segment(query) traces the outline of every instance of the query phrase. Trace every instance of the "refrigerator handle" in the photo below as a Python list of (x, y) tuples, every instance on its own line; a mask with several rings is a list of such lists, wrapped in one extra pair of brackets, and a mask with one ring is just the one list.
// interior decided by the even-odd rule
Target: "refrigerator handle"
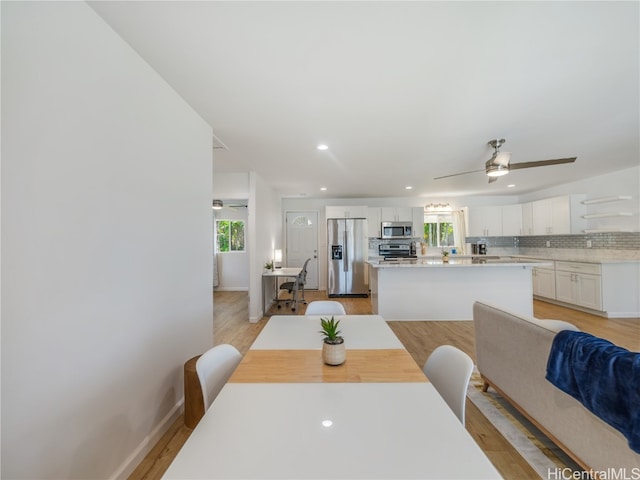
[(344, 236), (344, 252), (343, 267), (343, 271), (346, 271), (345, 272), (349, 270), (349, 264), (348, 253), (349, 251), (347, 243), (347, 233), (346, 228), (343, 234)]

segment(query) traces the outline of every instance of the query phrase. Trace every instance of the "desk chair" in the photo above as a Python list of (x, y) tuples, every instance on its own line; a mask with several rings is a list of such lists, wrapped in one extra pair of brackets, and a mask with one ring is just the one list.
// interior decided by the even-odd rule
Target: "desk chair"
[(305, 314), (308, 315), (346, 315), (346, 311), (341, 303), (336, 301), (327, 301), (324, 300), (320, 301), (313, 301), (308, 304)]
[(427, 360), (423, 368), (423, 371), (433, 385), (456, 415), (462, 424), (465, 425), (465, 405), (467, 386), (473, 370), (473, 361), (466, 353), (450, 345), (441, 345), (434, 350)]
[(201, 387), (204, 403), (204, 410), (206, 411), (215, 399), (220, 391), (226, 383), (241, 360), (242, 356), (236, 348), (228, 344), (222, 344), (213, 347), (200, 356), (196, 362), (196, 370)]
[[(298, 300), (298, 292), (301, 291), (302, 293), (302, 298), (301, 303), (306, 304), (304, 296), (304, 287), (306, 283), (307, 269), (308, 264), (311, 259), (312, 258), (308, 258), (305, 262), (302, 269), (295, 280), (289, 282), (285, 282), (280, 285), (280, 290), (287, 290), (289, 294), (292, 294), (292, 298), (285, 301), (285, 303), (292, 305), (292, 311), (295, 311), (297, 306)], [(282, 306), (278, 303), (278, 309)]]

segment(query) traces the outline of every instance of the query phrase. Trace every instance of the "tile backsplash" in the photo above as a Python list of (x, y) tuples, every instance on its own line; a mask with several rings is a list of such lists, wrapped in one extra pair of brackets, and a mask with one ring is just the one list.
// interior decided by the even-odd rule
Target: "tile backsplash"
[(611, 232), (607, 233), (593, 233), (587, 234), (565, 235), (531, 236), (509, 237), (466, 237), (467, 243), (486, 243), (488, 247), (509, 248), (545, 248), (568, 249), (583, 249), (587, 248), (594, 249), (619, 250), (640, 250), (640, 232)]

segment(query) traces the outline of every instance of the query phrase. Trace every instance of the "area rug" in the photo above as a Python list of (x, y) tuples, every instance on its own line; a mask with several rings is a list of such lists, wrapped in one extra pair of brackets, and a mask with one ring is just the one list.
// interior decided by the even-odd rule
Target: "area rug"
[(538, 474), (543, 479), (549, 478), (549, 473), (558, 469), (569, 469), (575, 472), (580, 472), (581, 468), (534, 425), (523, 416), (505, 399), (491, 388), (486, 392), (482, 392), (483, 381), (478, 371), (474, 369), (467, 392), (467, 397), (505, 438)]

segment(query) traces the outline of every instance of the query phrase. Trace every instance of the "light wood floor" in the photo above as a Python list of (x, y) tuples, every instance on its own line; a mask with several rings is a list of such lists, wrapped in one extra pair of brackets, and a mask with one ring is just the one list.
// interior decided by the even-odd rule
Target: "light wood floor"
[[(451, 344), (466, 352), (475, 360), (474, 330), (472, 321), (393, 321), (388, 323), (418, 364), (422, 366), (431, 352), (440, 344)], [(258, 323), (248, 323), (248, 295), (244, 292), (216, 292), (214, 296), (214, 339), (216, 344), (231, 343), (244, 355), (267, 321), (269, 317), (263, 317)], [(466, 410), (466, 428), (505, 479), (532, 479), (539, 478), (533, 470), (471, 402), (467, 401)], [(607, 319), (539, 301), (534, 301), (534, 315), (538, 318), (553, 318), (568, 321), (582, 330), (607, 339), (630, 350), (640, 351), (640, 319)], [(184, 426), (181, 416), (155, 446), (130, 476), (130, 480), (159, 480), (192, 431)], [(340, 298), (348, 314), (370, 314), (370, 300), (358, 298)], [(307, 301), (327, 299), (324, 291), (305, 291)], [(291, 311), (272, 309), (273, 314), (287, 314)], [(301, 305), (296, 313), (303, 315), (306, 307)]]

